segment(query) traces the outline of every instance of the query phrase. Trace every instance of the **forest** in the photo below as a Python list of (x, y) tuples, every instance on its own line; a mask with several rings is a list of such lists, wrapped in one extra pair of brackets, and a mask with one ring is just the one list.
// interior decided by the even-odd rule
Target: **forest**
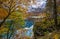
[(60, 0), (0, 0), (0, 39), (60, 39), (60, 2), (59, 4)]

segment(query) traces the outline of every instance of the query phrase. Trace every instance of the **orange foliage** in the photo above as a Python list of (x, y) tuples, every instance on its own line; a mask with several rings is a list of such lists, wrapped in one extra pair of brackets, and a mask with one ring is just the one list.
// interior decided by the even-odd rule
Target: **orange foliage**
[(8, 14), (7, 13), (4, 9), (0, 8), (0, 19), (4, 19)]

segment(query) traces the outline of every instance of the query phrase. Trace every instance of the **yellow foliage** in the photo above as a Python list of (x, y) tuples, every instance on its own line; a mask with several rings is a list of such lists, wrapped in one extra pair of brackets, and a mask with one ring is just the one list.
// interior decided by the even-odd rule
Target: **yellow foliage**
[(14, 12), (8, 17), (11, 19), (16, 19), (16, 20), (20, 18), (21, 17), (22, 19), (22, 13), (18, 12)]
[(9, 29), (2, 26), (1, 28), (0, 26), (0, 35), (6, 33), (8, 30)]
[(60, 34), (55, 34), (53, 38), (55, 39), (59, 39)]
[(58, 39), (58, 35), (55, 35), (55, 39)]

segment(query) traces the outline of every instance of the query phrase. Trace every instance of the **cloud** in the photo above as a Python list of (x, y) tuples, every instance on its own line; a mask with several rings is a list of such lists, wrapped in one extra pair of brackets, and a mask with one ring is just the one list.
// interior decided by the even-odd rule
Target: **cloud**
[(35, 3), (34, 5), (34, 3), (28, 6), (28, 12), (35, 12), (35, 11), (39, 12), (45, 8), (46, 4), (46, 1), (48, 0), (36, 0)]

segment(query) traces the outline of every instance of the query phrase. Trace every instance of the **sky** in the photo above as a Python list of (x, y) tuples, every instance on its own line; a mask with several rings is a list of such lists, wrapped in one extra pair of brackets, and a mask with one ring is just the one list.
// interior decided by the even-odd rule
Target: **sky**
[(35, 5), (32, 0), (30, 4), (28, 7), (28, 12), (38, 11), (36, 12), (38, 12), (45, 8), (47, 0), (35, 0)]

